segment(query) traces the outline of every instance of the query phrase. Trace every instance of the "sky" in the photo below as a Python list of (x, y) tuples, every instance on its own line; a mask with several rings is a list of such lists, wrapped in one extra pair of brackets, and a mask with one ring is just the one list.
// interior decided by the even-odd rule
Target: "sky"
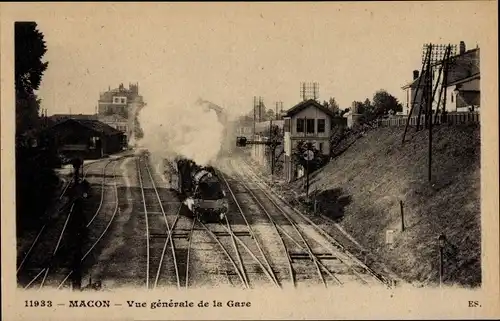
[[(450, 2), (433, 3), (347, 3), (210, 3), (88, 4), (59, 4), (53, 5), (31, 4), (32, 19), (38, 22), (39, 30), (44, 34), (48, 49), (44, 59), (50, 64), (43, 78), (39, 94), (48, 113), (93, 113), (100, 93), (119, 84), (139, 83), (139, 89), (149, 107), (161, 111), (165, 104), (192, 101), (201, 98), (211, 101), (235, 113), (252, 110), (253, 96), (262, 96), (267, 107), (274, 109), (275, 101), (282, 101), (286, 110), (300, 101), (300, 82), (319, 82), (319, 100), (327, 100), (333, 96), (343, 109), (349, 107), (352, 101), (371, 98), (378, 89), (385, 89), (402, 101), (405, 95), (400, 87), (412, 79), (412, 70), (420, 68), (422, 45), (428, 42), (457, 44), (463, 39), (469, 49), (486, 41), (483, 31), (487, 22), (481, 17), (488, 9), (483, 2)], [(17, 5), (15, 10), (22, 10), (23, 6)]]

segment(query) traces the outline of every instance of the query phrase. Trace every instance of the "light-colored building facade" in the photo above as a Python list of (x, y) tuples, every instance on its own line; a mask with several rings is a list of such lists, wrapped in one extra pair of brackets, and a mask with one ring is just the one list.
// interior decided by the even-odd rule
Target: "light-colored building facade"
[(324, 155), (330, 155), (330, 147), (329, 140), (331, 133), (333, 115), (331, 111), (313, 99), (304, 101), (289, 109), (284, 116), (284, 154), (285, 160), (284, 164), (285, 174), (285, 179), (290, 182), (299, 175), (300, 168), (293, 160), (293, 152), (299, 142), (302, 141), (309, 142)]
[[(446, 92), (446, 112), (468, 112), (472, 110), (478, 111), (480, 104), (480, 49), (477, 47), (470, 50), (466, 50), (465, 42), (461, 42), (459, 48), (459, 53), (452, 57), (447, 75)], [(414, 107), (412, 116), (418, 115), (418, 111), (424, 90), (424, 75), (419, 75), (419, 71), (415, 70), (413, 73), (413, 80), (408, 84), (402, 87), (405, 92), (405, 102), (403, 106), (404, 115), (408, 115), (413, 104)], [(435, 88), (438, 80), (441, 87), (444, 80), (444, 76), (439, 77), (439, 73), (442, 66), (442, 60), (433, 66), (433, 87)], [(436, 110), (438, 101), (435, 97), (432, 110)], [(445, 99), (441, 99), (439, 108), (441, 109)]]
[(403, 104), (403, 114), (407, 116), (410, 112), (413, 105), (413, 110), (412, 114), (417, 115), (419, 111), (418, 110), (421, 104), (423, 91), (425, 87), (424, 86), (423, 79), (419, 82), (420, 76), (418, 70), (413, 70), (413, 80), (401, 88), (405, 91), (405, 101)]
[(476, 73), (476, 75), (462, 79), (456, 81), (448, 84), (446, 91), (447, 97), (446, 109), (449, 111), (460, 112), (470, 112), (472, 111), (479, 112), (480, 108), (480, 75)]
[[(109, 88), (108, 91), (100, 93), (100, 97), (98, 103), (98, 117), (111, 126), (120, 130), (124, 129), (127, 139), (133, 137), (137, 116), (139, 112), (145, 105), (143, 98), (139, 93), (139, 88), (138, 84), (129, 84), (129, 88), (125, 88), (123, 84), (120, 84), (118, 88), (113, 89)], [(114, 118), (110, 116), (116, 116)]]
[(126, 134), (129, 132), (129, 124), (128, 119), (127, 119), (122, 116), (118, 114), (114, 114), (110, 115), (100, 115), (98, 116), (98, 120), (122, 132)]

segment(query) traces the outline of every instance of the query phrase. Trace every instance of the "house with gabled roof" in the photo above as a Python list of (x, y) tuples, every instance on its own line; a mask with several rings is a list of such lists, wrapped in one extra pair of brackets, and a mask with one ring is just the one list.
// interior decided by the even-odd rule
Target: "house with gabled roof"
[[(472, 110), (478, 111), (480, 104), (480, 51), (479, 47), (467, 50), (463, 40), (460, 44), (459, 53), (451, 58), (447, 75), (446, 92), (446, 112), (468, 112)], [(412, 115), (417, 115), (420, 104), (424, 87), (424, 79), (425, 75), (419, 75), (419, 71), (415, 70), (413, 73), (413, 80), (401, 88), (405, 91), (405, 101), (403, 108), (404, 114), (408, 114), (413, 104), (414, 107)], [(433, 80), (435, 83), (439, 79), (442, 84), (444, 77), (439, 77), (438, 74), (443, 61), (438, 61), (433, 66)], [(437, 108), (438, 99), (436, 98), (433, 104), (433, 110)], [(440, 101), (440, 109), (442, 106), (444, 99)]]
[(301, 102), (289, 109), (283, 116), (284, 122), (284, 160), (285, 180), (291, 181), (299, 177), (301, 172), (299, 164), (295, 164), (292, 155), (294, 150), (300, 141), (304, 141), (310, 143), (323, 155), (328, 156), (330, 153), (330, 147), (329, 140), (331, 133), (332, 123), (334, 116), (333, 112), (329, 109), (313, 99), (309, 99)]

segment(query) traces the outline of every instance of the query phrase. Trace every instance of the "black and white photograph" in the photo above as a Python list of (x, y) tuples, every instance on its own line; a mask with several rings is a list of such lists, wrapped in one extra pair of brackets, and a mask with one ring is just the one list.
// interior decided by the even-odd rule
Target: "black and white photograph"
[[(10, 189), (10, 199), (2, 198), (2, 230), (11, 229), (12, 239), (2, 238), (2, 250), (11, 249), (9, 279), (26, 299), (13, 305), (27, 320), (51, 309), (63, 314), (74, 308), (102, 308), (128, 317), (132, 308), (146, 307), (166, 319), (177, 308), (177, 317), (186, 318), (179, 309), (200, 309), (201, 302), (190, 298), (188, 290), (210, 293), (205, 307), (238, 310), (238, 318), (248, 318), (244, 309), (259, 309), (244, 293), (254, 293), (276, 311), (255, 318), (303, 318), (306, 314), (293, 315), (294, 306), (269, 303), (283, 292), (297, 300), (318, 290), (332, 296), (333, 314), (322, 313), (320, 318), (349, 317), (364, 304), (342, 311), (342, 292), (355, 300), (357, 288), (369, 304), (369, 293), (418, 293), (432, 290), (446, 305), (445, 293), (471, 291), (463, 302), (453, 301), (471, 315), (486, 313), (485, 290), (498, 268), (498, 253), (490, 257), (491, 245), (498, 244), (498, 226), (485, 234), (485, 226), (498, 225), (498, 208), (485, 207), (485, 193), (498, 191), (498, 169), (487, 173), (485, 159), (498, 159), (498, 127), (486, 128), (498, 114), (496, 64), (490, 64), (497, 37), (493, 1), (403, 2), (217, 3), (81, 3), (1, 5), (10, 31), (2, 33), (2, 54), (9, 52), (2, 65), (2, 95), (11, 95), (13, 101), (2, 101), (2, 127), (10, 121), (9, 148), (2, 128), (2, 163), (9, 152), (11, 182), (7, 182), (2, 164), (2, 191)], [(423, 317), (423, 293), (401, 317)], [(216, 293), (224, 288), (237, 294), (219, 301)], [(120, 291), (134, 291), (138, 296), (108, 299)], [(493, 143), (492, 156), (485, 156), (485, 143)], [(41, 295), (47, 291), (63, 297), (57, 300)], [(357, 316), (376, 318), (385, 314), (368, 313)], [(146, 301), (147, 293), (165, 293)], [(317, 316), (312, 306), (308, 318)], [(487, 204), (498, 204), (498, 196)], [(499, 306), (488, 306), (497, 314)]]

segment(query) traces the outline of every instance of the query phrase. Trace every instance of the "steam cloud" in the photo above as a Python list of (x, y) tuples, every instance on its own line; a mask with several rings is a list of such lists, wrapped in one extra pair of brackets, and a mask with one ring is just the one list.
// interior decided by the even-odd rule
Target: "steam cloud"
[(149, 104), (139, 112), (139, 121), (144, 132), (144, 137), (137, 142), (138, 147), (147, 149), (155, 159), (164, 158), (171, 158), (177, 156), (182, 156), (191, 159), (201, 165), (206, 165), (215, 160), (223, 144), (223, 138), (224, 126), (218, 119), (216, 112), (208, 108), (208, 104), (200, 102), (186, 103), (169, 103), (162, 108)]

